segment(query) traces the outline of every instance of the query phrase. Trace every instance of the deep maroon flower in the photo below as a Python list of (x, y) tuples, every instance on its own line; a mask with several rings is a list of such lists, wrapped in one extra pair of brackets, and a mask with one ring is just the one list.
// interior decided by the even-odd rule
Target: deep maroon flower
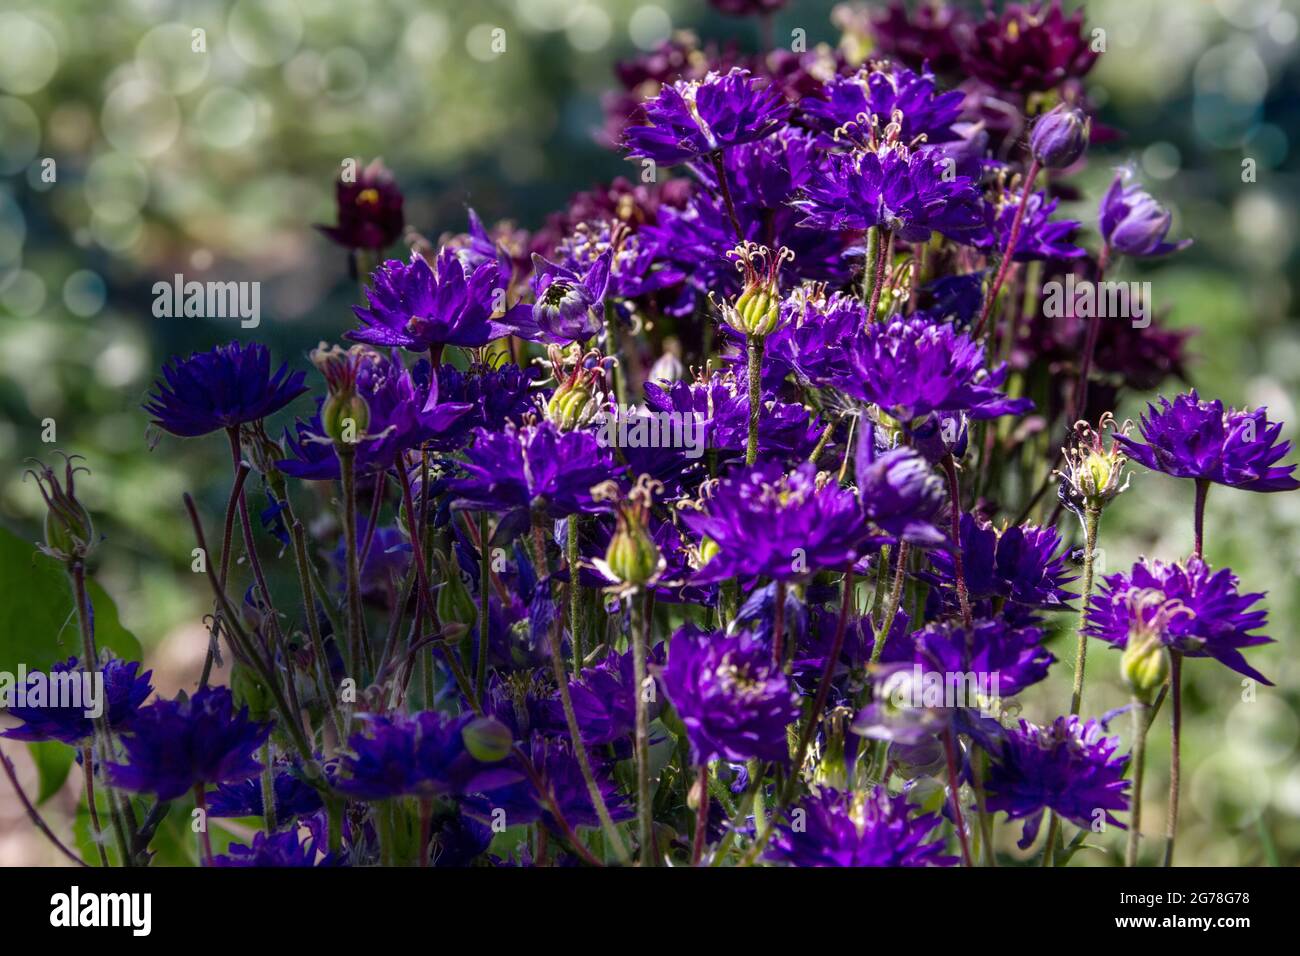
[(664, 688), (686, 729), (693, 764), (702, 765), (719, 758), (738, 762), (753, 758), (783, 762), (790, 760), (785, 727), (798, 717), (797, 696), (783, 672), (772, 665), (770, 649), (747, 632), (731, 635), (701, 632), (690, 624), (675, 632), (669, 646), (667, 666), (661, 671)]
[(773, 862), (805, 867), (899, 867), (950, 866), (958, 862), (958, 858), (946, 855), (944, 840), (932, 838), (943, 819), (938, 813), (917, 813), (905, 794), (892, 795), (882, 786), (862, 794), (823, 787), (796, 807), (792, 821), (776, 825), (764, 858)]
[(492, 318), (505, 290), (496, 261), (483, 263), (468, 273), (454, 249), (444, 247), (433, 266), (416, 253), (407, 263), (388, 259), (372, 276), (373, 283), (366, 291), (368, 307), (352, 306), (363, 327), (345, 333), (349, 339), (379, 347), (400, 347), (420, 353), (450, 345), (470, 348), (482, 346), (513, 331), (509, 315), (499, 323)]
[(535, 512), (551, 519), (606, 510), (593, 499), (591, 489), (620, 471), (608, 449), (600, 447), (594, 435), (585, 431), (562, 432), (548, 421), (519, 428), (509, 426), (498, 434), (479, 430), (462, 466), (467, 476), (452, 482), (451, 491), (456, 509), (493, 511), (502, 515), (496, 535), (500, 540), (527, 529)]
[(702, 503), (702, 510), (682, 509), (680, 517), (690, 530), (716, 545), (717, 551), (693, 577), (694, 584), (711, 583), (739, 576), (765, 575), (783, 581), (804, 579), (822, 569), (844, 567), (854, 561), (867, 534), (854, 494), (819, 476), (812, 462), (806, 462), (787, 473), (778, 462), (764, 463), (723, 479)]
[(259, 343), (243, 344), (232, 342), (201, 353), (195, 352), (185, 359), (174, 358), (162, 370), (165, 381), (156, 381), (143, 408), (153, 416), (153, 423), (169, 433), (182, 437), (197, 437), (219, 430), (257, 421), (281, 409), (306, 391), (304, 372), (289, 373), (286, 363), (271, 375), (269, 350)]
[(401, 236), (404, 227), (403, 208), (403, 196), (389, 171), (380, 160), (376, 159), (360, 170), (351, 182), (341, 176), (336, 185), (337, 226), (317, 225), (317, 229), (340, 245), (350, 249), (383, 250)]
[(773, 132), (791, 109), (778, 91), (765, 80), (753, 77), (747, 70), (735, 68), (724, 74), (710, 73), (701, 81), (680, 81), (661, 90), (658, 96), (644, 104), (647, 124), (629, 127), (625, 133), (625, 144), (633, 157), (650, 159), (657, 163), (669, 165), (763, 138)]
[(786, 4), (787, 0), (708, 0), (712, 5), (721, 12), (735, 16), (743, 16), (769, 14), (779, 10)]
[(790, 204), (806, 214), (800, 225), (830, 231), (860, 230), (881, 226), (909, 242), (926, 242), (934, 231), (959, 242), (967, 239), (983, 227), (982, 202), (974, 180), (964, 175), (952, 175), (948, 164), (932, 149), (907, 150), (896, 145), (877, 151), (861, 150), (848, 154), (829, 154), (825, 168), (814, 175), (804, 188), (806, 197)]
[(254, 757), (271, 732), (271, 724), (251, 721), (246, 706), (235, 712), (230, 691), (223, 687), (205, 687), (191, 697), (157, 701), (139, 710), (122, 742), (128, 762), (106, 765), (112, 785), (135, 792), (151, 792), (163, 801), (178, 798), (196, 786), (238, 782), (257, 775), (263, 767)]
[(1163, 644), (1190, 657), (1212, 657), (1240, 674), (1271, 685), (1271, 681), (1247, 664), (1239, 649), (1271, 643), (1272, 638), (1252, 632), (1266, 624), (1266, 610), (1253, 606), (1265, 596), (1261, 593), (1238, 593), (1238, 578), (1226, 567), (1213, 572), (1203, 560), (1194, 555), (1185, 562), (1173, 563), (1142, 559), (1128, 571), (1106, 577), (1098, 593), (1091, 600), (1085, 632), (1123, 650), (1131, 640), (1154, 636)]
[(458, 796), (494, 790), (518, 782), (522, 775), (512, 762), (504, 760), (492, 762), (480, 760), (471, 753), (464, 737), (466, 726), (475, 720), (473, 713), (452, 717), (432, 710), (411, 715), (368, 716), (361, 730), (351, 736), (348, 742), (349, 752), (341, 760), (337, 789), (362, 799), (371, 800), (407, 795), (438, 796)]
[[(969, 513), (964, 513), (959, 520), (966, 586), (971, 600), (1003, 599), (1028, 608), (1058, 609), (1075, 596), (1064, 587), (1075, 579), (1067, 560), (1068, 548), (1064, 546), (1059, 533), (1054, 527), (1029, 524), (1008, 527), (1000, 531)], [(955, 574), (951, 553), (937, 549), (929, 555), (935, 573), (920, 575), (944, 589), (946, 601), (955, 601)]]
[(1202, 480), (1247, 490), (1265, 492), (1289, 491), (1300, 488), (1300, 481), (1291, 476), (1295, 466), (1274, 464), (1290, 452), (1289, 441), (1279, 441), (1282, 425), (1268, 421), (1266, 408), (1249, 411), (1226, 410), (1221, 400), (1204, 401), (1194, 390), (1170, 400), (1160, 397), (1160, 408), (1150, 404), (1141, 420), (1140, 431), (1145, 444), (1127, 436), (1117, 436), (1129, 457), (1151, 469), (1176, 477)]
[(297, 868), (339, 866), (343, 863), (331, 853), (319, 854), (313, 837), (302, 841), (295, 829), (275, 834), (255, 833), (252, 845), (232, 843), (225, 854), (214, 856), (210, 865), (216, 867), (254, 867)]
[(1101, 724), (1094, 719), (1084, 723), (1078, 716), (1059, 717), (1049, 726), (1038, 726), (1022, 720), (1017, 730), (1007, 731), (992, 742), (993, 762), (986, 782), (988, 811), (1005, 811), (1010, 819), (1026, 819), (1020, 846), (1026, 849), (1035, 839), (1044, 811), (1049, 809), (1080, 827), (1092, 828), (1100, 811), (1109, 824), (1125, 828), (1111, 812), (1127, 810), (1129, 781), (1125, 779), (1128, 757), (1114, 757), (1119, 738), (1103, 738)]
[(1125, 182), (1132, 174), (1130, 170), (1120, 169), (1101, 202), (1099, 218), (1099, 229), (1106, 244), (1113, 252), (1136, 257), (1156, 257), (1191, 246), (1191, 238), (1174, 243), (1165, 240), (1172, 223), (1172, 214), (1136, 183), (1125, 187)]
[(1034, 406), (1030, 399), (1010, 399), (997, 390), (1009, 373), (1005, 362), (986, 370), (984, 346), (952, 326), (915, 317), (868, 325), (849, 348), (849, 370), (835, 384), (852, 397), (877, 405), (904, 428), (933, 413), (966, 413), (971, 419), (982, 420), (1029, 411)]
[(1084, 14), (1082, 7), (1067, 18), (1061, 9), (1060, 0), (1034, 4), (1008, 4), (999, 17), (990, 6), (984, 19), (965, 31), (964, 66), (974, 76), (1000, 89), (1022, 93), (1045, 92), (1057, 87), (1067, 80), (1078, 80), (1089, 72), (1100, 55), (1091, 48), (1091, 37), (1082, 34)]
[[(879, 52), (899, 61), (914, 69), (921, 69), (926, 66), (942, 74), (954, 72), (961, 64), (960, 37), (968, 17), (963, 10), (944, 2), (913, 4), (910, 12), (903, 0), (891, 0), (886, 7), (845, 8), (842, 18), (865, 17), (867, 22), (863, 25)], [(854, 26), (852, 19), (845, 27)]]
[(941, 143), (958, 138), (951, 128), (961, 113), (964, 95), (956, 90), (937, 94), (933, 74), (926, 72), (917, 73), (905, 68), (889, 69), (864, 69), (851, 76), (837, 76), (827, 81), (817, 95), (804, 98), (799, 107), (830, 142), (835, 142), (836, 131), (841, 130), (841, 136), (871, 123), (873, 115), (880, 123), (899, 122), (899, 141), (913, 144), (920, 136), (929, 144)]
[[(94, 719), (86, 715), (92, 703), (85, 695), (85, 675), (75, 656), (52, 666), (49, 673), (29, 673), (26, 685), (26, 704), (8, 706), (7, 714), (24, 721), (23, 725), (0, 733), (2, 737), (27, 741), (57, 741), (74, 746), (87, 740), (94, 734)], [(102, 676), (102, 696), (94, 701), (94, 709), (100, 709), (111, 730), (121, 733), (129, 731), (139, 710), (153, 689), (150, 683), (151, 670), (139, 675), (140, 664), (114, 658), (106, 661), (98, 674)], [(82, 706), (54, 706), (56, 685), (67, 688), (75, 681)], [(33, 695), (39, 690), (41, 703), (36, 703)]]

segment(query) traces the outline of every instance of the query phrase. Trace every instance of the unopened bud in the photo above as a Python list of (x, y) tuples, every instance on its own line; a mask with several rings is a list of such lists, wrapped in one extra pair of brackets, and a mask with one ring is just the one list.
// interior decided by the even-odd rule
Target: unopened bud
[(509, 756), (513, 743), (513, 737), (508, 727), (496, 718), (482, 717), (469, 722), (462, 730), (462, 739), (469, 753), (477, 760), (487, 763), (499, 762)]

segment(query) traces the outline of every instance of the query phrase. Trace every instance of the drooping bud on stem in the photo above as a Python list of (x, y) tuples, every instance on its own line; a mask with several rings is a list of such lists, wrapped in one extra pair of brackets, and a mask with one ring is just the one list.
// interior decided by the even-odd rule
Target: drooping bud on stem
[(62, 483), (53, 470), (41, 462), (31, 459), (39, 468), (26, 470), (36, 481), (47, 508), (44, 520), (45, 544), (39, 548), (45, 553), (61, 561), (70, 562), (83, 560), (93, 548), (95, 543), (94, 527), (90, 514), (75, 496), (75, 474), (79, 471), (90, 473), (84, 466), (75, 466), (74, 462), (82, 457), (64, 455), (65, 473)]

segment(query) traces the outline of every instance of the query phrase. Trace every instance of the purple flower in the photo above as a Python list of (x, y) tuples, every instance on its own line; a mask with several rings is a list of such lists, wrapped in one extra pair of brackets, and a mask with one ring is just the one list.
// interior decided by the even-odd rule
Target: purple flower
[(151, 792), (163, 801), (176, 799), (196, 786), (238, 782), (259, 774), (263, 766), (253, 757), (270, 735), (271, 724), (251, 721), (246, 706), (235, 712), (231, 692), (225, 687), (205, 687), (187, 699), (161, 700), (139, 710), (128, 733), (121, 738), (128, 762), (106, 765), (112, 785), (135, 792)]
[(236, 341), (201, 353), (195, 352), (185, 359), (174, 358), (162, 369), (165, 382), (156, 380), (143, 408), (153, 416), (153, 424), (178, 437), (195, 437), (257, 421), (281, 409), (306, 391), (304, 372), (289, 373), (285, 363), (272, 375), (269, 350), (256, 342), (245, 346)]
[(717, 552), (692, 578), (695, 584), (711, 583), (739, 576), (765, 575), (783, 581), (804, 579), (822, 569), (845, 567), (856, 558), (866, 534), (855, 496), (832, 481), (824, 481), (812, 463), (806, 461), (788, 473), (776, 462), (768, 462), (723, 479), (702, 504), (703, 510), (682, 509), (680, 517), (690, 530), (717, 545)]
[[(386, 597), (404, 577), (410, 565), (411, 557), (410, 545), (401, 528), (394, 527), (377, 527), (374, 532), (369, 551), (360, 567), (360, 581), (363, 597)], [(340, 577), (339, 587), (342, 592), (346, 587), (346, 536), (340, 535), (338, 546), (329, 555), (330, 562)], [(358, 539), (359, 545), (365, 541), (369, 533), (367, 519), (361, 516), (358, 520)]]
[[(634, 677), (634, 658), (631, 650), (622, 654), (612, 653), (595, 666), (583, 669), (580, 679), (568, 682), (571, 698), (585, 744), (595, 746), (614, 743), (629, 737), (634, 731), (637, 693)], [(545, 704), (548, 724), (556, 733), (568, 732), (557, 691)], [(649, 704), (649, 713), (652, 720), (658, 715), (658, 701)]]
[(935, 547), (945, 542), (945, 535), (935, 523), (947, 500), (947, 492), (943, 481), (924, 457), (905, 445), (882, 454), (877, 452), (874, 426), (864, 424), (859, 430), (855, 459), (858, 493), (865, 518), (895, 541), (904, 541), (920, 547)]
[(516, 330), (521, 336), (550, 343), (561, 344), (589, 339), (603, 327), (602, 308), (609, 289), (612, 251), (607, 249), (577, 270), (551, 262), (534, 253), (533, 290), (536, 298), (533, 305), (519, 305), (520, 316), (516, 322)]
[[(572, 275), (579, 277), (590, 274), (603, 258), (608, 258), (608, 294), (619, 299), (629, 299), (645, 296), (681, 282), (685, 277), (684, 271), (664, 260), (664, 251), (659, 237), (649, 231), (632, 231), (624, 222), (606, 220), (580, 224), (560, 242), (556, 253)], [(541, 259), (542, 264), (552, 269), (557, 268)], [(548, 288), (556, 286), (554, 277)], [(593, 297), (599, 300), (604, 294)]]
[(690, 624), (675, 632), (669, 646), (668, 663), (661, 673), (665, 690), (686, 729), (693, 764), (703, 765), (717, 758), (740, 762), (753, 758), (782, 762), (789, 760), (786, 726), (798, 717), (797, 697), (787, 677), (771, 663), (771, 650), (747, 632), (731, 635), (701, 632)]
[(1090, 119), (1084, 112), (1065, 103), (1061, 103), (1036, 120), (1030, 136), (1030, 147), (1033, 157), (1046, 168), (1060, 169), (1070, 166), (1082, 156), (1088, 146)]
[[(1086, 251), (1070, 241), (1081, 224), (1072, 220), (1053, 221), (1051, 217), (1057, 208), (1058, 200), (1048, 200), (1042, 191), (1031, 194), (1027, 199), (1021, 228), (1013, 254), (1013, 260), (1019, 262), (1046, 260), (1076, 259), (1086, 255)], [(987, 230), (974, 244), (982, 250), (990, 252), (1004, 250), (1011, 233), (1014, 218), (1020, 202), (1019, 193), (1002, 193), (999, 203), (986, 205)]]
[(982, 202), (974, 180), (965, 175), (949, 176), (949, 166), (932, 149), (911, 151), (895, 146), (877, 151), (866, 150), (828, 156), (826, 168), (815, 174), (804, 188), (805, 197), (790, 204), (806, 214), (801, 226), (833, 231), (860, 230), (881, 226), (909, 242), (926, 242), (934, 231), (961, 242), (983, 227)]
[(826, 82), (817, 96), (804, 97), (799, 107), (832, 143), (837, 130), (870, 122), (873, 115), (881, 122), (899, 121), (899, 141), (911, 144), (921, 136), (930, 145), (958, 138), (951, 128), (961, 113), (964, 94), (958, 91), (936, 93), (933, 73), (917, 73), (905, 68), (892, 69), (863, 69), (851, 76), (837, 76)]
[(958, 862), (958, 858), (946, 855), (944, 840), (932, 838), (943, 819), (938, 813), (915, 813), (905, 794), (892, 795), (882, 786), (862, 794), (823, 787), (796, 807), (797, 821), (777, 824), (764, 858), (769, 861), (804, 867), (899, 867), (950, 866)]
[[(915, 634), (916, 660), (929, 670), (943, 675), (946, 682), (951, 675), (977, 674), (988, 679), (988, 686), (980, 691), (991, 699), (1013, 697), (1028, 687), (1045, 679), (1054, 657), (1043, 645), (1044, 633), (1039, 627), (1017, 627), (1000, 619), (975, 620), (970, 630), (956, 624), (932, 623)], [(982, 707), (983, 703), (968, 699), (957, 706)]]
[(1101, 724), (1094, 719), (1083, 723), (1078, 716), (1059, 717), (1049, 726), (1038, 726), (1022, 720), (1018, 729), (1007, 731), (992, 743), (993, 762), (986, 782), (988, 811), (1005, 811), (1010, 819), (1027, 820), (1019, 846), (1026, 848), (1034, 841), (1044, 811), (1049, 809), (1080, 827), (1092, 827), (1099, 810), (1109, 824), (1124, 828), (1111, 812), (1127, 810), (1129, 781), (1125, 779), (1128, 757), (1114, 757), (1119, 739), (1103, 737)]
[(473, 713), (454, 717), (431, 711), (410, 715), (397, 713), (387, 716), (367, 715), (362, 730), (349, 737), (348, 752), (342, 757), (336, 789), (364, 800), (373, 800), (406, 795), (437, 796), (459, 796), (492, 790), (518, 782), (522, 775), (510, 762), (482, 762), (470, 753), (463, 736), (464, 727), (475, 719)]
[[(538, 375), (536, 368), (523, 368), (510, 362), (496, 367), (472, 365), (464, 372), (449, 364), (442, 364), (438, 370), (440, 402), (470, 405), (472, 410), (456, 426), (466, 430), (466, 437), (473, 428), (480, 427), (499, 432), (508, 422), (521, 426), (525, 414), (536, 410), (534, 399), (534, 383)], [(428, 367), (420, 364), (411, 372), (418, 388)]]
[(1100, 55), (1091, 48), (1091, 38), (1082, 34), (1084, 11), (1080, 9), (1066, 18), (1058, 0), (1033, 4), (1008, 4), (999, 17), (990, 6), (984, 19), (967, 31), (964, 45), (964, 66), (974, 76), (1002, 90), (1027, 93), (1049, 91), (1067, 80), (1083, 78), (1091, 69)]
[(1120, 169), (1101, 202), (1099, 220), (1099, 229), (1106, 245), (1114, 252), (1136, 257), (1155, 257), (1178, 251), (1192, 244), (1191, 238), (1175, 243), (1166, 242), (1166, 238), (1172, 222), (1172, 214), (1136, 183), (1126, 187), (1125, 182), (1132, 174), (1130, 170)]
[[(1055, 527), (1028, 524), (1008, 527), (1001, 531), (967, 512), (960, 519), (961, 543), (966, 584), (971, 601), (1001, 599), (1029, 608), (1059, 608), (1075, 596), (1064, 587), (1075, 579), (1067, 560), (1068, 551)], [(947, 551), (937, 550), (929, 555), (935, 573), (923, 573), (921, 577), (943, 588), (945, 601), (955, 602), (955, 575), (952, 557)]]
[(232, 842), (225, 854), (212, 857), (211, 865), (215, 867), (254, 867), (299, 868), (342, 865), (341, 861), (332, 854), (326, 853), (319, 856), (314, 839), (301, 840), (295, 829), (275, 834), (256, 833), (251, 846)]
[[(300, 817), (308, 816), (323, 808), (320, 791), (305, 781), (300, 770), (292, 764), (276, 763), (274, 770), (272, 785), (274, 794), (275, 826), (279, 828), (286, 827)], [(220, 818), (261, 817), (265, 813), (261, 778), (252, 778), (241, 782), (221, 785), (207, 797), (209, 817)], [(326, 770), (332, 774), (335, 765), (328, 764)]]
[(1240, 649), (1273, 642), (1266, 635), (1250, 633), (1266, 624), (1266, 611), (1253, 606), (1265, 596), (1261, 593), (1238, 593), (1238, 578), (1226, 567), (1213, 572), (1202, 559), (1193, 556), (1181, 564), (1142, 559), (1131, 570), (1106, 577), (1098, 593), (1091, 598), (1085, 633), (1123, 650), (1131, 639), (1154, 635), (1161, 643), (1190, 657), (1212, 657), (1238, 673), (1270, 685), (1270, 681), (1246, 663)]
[(1145, 444), (1123, 435), (1116, 436), (1129, 457), (1151, 469), (1176, 477), (1197, 479), (1252, 491), (1269, 492), (1288, 491), (1300, 488), (1300, 481), (1291, 476), (1295, 466), (1274, 464), (1290, 452), (1290, 442), (1279, 440), (1282, 424), (1268, 421), (1266, 408), (1249, 411), (1226, 410), (1221, 400), (1204, 401), (1193, 390), (1170, 401), (1161, 396), (1159, 408), (1149, 403), (1139, 427)]
[(376, 159), (359, 171), (352, 182), (340, 177), (336, 184), (337, 226), (317, 225), (317, 229), (341, 246), (351, 249), (381, 250), (393, 243), (401, 235), (404, 226), (403, 209), (403, 196), (389, 171), (380, 160)]
[(510, 318), (497, 322), (492, 319), (500, 292), (501, 280), (496, 262), (487, 262), (468, 272), (453, 248), (443, 248), (433, 267), (417, 253), (408, 262), (388, 260), (372, 274), (372, 284), (366, 291), (368, 307), (352, 306), (363, 327), (345, 333), (348, 339), (378, 347), (400, 347), (421, 353), (449, 345), (474, 348), (511, 333)]
[[(78, 667), (78, 660), (75, 656), (52, 666), (49, 673), (32, 673), (28, 675), (26, 687), (27, 705), (8, 707), (7, 714), (24, 721), (23, 725), (0, 733), (0, 737), (26, 741), (57, 741), (74, 746), (88, 740), (94, 734), (94, 720), (86, 715), (88, 710), (100, 709), (111, 730), (121, 733), (130, 730), (142, 705), (153, 689), (150, 683), (151, 670), (139, 675), (140, 664), (114, 658), (107, 661), (98, 673), (102, 675), (102, 697), (94, 701), (95, 707), (83, 695), (80, 706), (52, 706), (56, 683), (66, 688), (71, 678), (85, 691), (85, 672)], [(42, 703), (36, 704), (32, 695), (40, 690)]]
[(633, 157), (651, 159), (657, 163), (669, 165), (760, 139), (772, 133), (791, 109), (776, 88), (742, 69), (734, 68), (725, 74), (710, 73), (701, 81), (680, 81), (661, 90), (658, 96), (643, 105), (647, 124), (629, 127), (625, 133), (625, 144)]
[(1031, 399), (1010, 399), (997, 390), (1009, 373), (1005, 362), (986, 370), (984, 345), (949, 325), (932, 323), (924, 318), (898, 318), (891, 322), (869, 324), (853, 342), (849, 351), (849, 370), (835, 384), (849, 395), (876, 405), (905, 428), (932, 413), (965, 413), (977, 421), (1009, 414), (1021, 414), (1034, 408)]
[(595, 435), (585, 431), (564, 432), (546, 421), (520, 428), (508, 425), (503, 432), (478, 431), (462, 465), (467, 476), (451, 482), (454, 509), (487, 510), (502, 514), (495, 538), (502, 540), (528, 528), (535, 513), (553, 520), (581, 513), (595, 513), (606, 509), (592, 498), (591, 488), (614, 476), (619, 471), (609, 450), (598, 445)]
[(765, 340), (764, 362), (765, 382), (770, 378), (775, 388), (792, 369), (801, 383), (822, 387), (849, 373), (847, 347), (866, 323), (865, 307), (858, 296), (843, 293), (821, 296), (797, 290), (782, 303), (780, 329)]

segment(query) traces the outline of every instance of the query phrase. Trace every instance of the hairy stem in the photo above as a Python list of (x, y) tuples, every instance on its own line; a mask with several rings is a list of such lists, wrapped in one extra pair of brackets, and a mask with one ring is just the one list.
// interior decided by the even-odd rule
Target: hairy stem
[(1085, 536), (1085, 552), (1082, 591), (1079, 621), (1076, 639), (1076, 661), (1071, 702), (1071, 715), (1080, 714), (1085, 673), (1087, 646), (1087, 637), (1084, 630), (1087, 624), (1088, 608), (1094, 581), (1094, 568), (1098, 527), (1101, 513), (1099, 508), (1087, 507), (1084, 514)]

